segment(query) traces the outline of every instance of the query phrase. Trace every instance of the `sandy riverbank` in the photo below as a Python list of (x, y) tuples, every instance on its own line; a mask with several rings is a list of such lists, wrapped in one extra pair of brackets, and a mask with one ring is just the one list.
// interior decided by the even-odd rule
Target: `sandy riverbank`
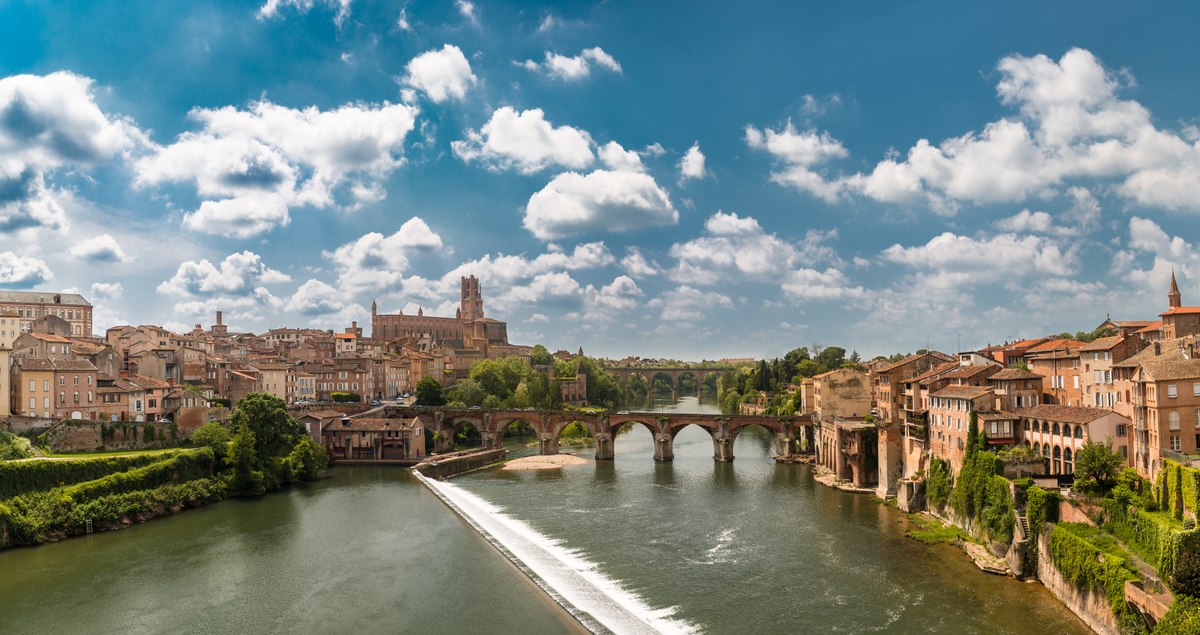
[(502, 469), (508, 471), (554, 469), (562, 468), (566, 466), (586, 464), (590, 462), (586, 459), (567, 454), (556, 454), (558, 455), (531, 456), (514, 459), (506, 462)]

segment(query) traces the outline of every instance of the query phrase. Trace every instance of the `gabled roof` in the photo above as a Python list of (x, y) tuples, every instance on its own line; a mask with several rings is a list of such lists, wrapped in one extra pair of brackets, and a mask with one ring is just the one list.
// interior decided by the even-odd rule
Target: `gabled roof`
[(1200, 360), (1195, 359), (1178, 358), (1174, 359), (1158, 359), (1143, 362), (1141, 366), (1149, 378), (1155, 381), (1194, 379), (1200, 379)]
[(911, 363), (918, 361), (927, 356), (931, 356), (942, 361), (952, 361), (952, 357), (938, 351), (927, 351), (929, 352), (910, 355), (898, 361), (882, 364), (875, 369), (877, 373), (886, 373)]
[(1077, 340), (1062, 338), (1058, 338), (1045, 341), (1027, 350), (1027, 353), (1032, 353), (1034, 354), (1046, 351), (1054, 351), (1078, 349), (1086, 344)]
[(1152, 322), (1134, 333), (1147, 333), (1154, 332), (1160, 330), (1163, 324), (1161, 320)]
[(939, 377), (954, 370), (959, 366), (958, 362), (944, 362), (919, 375), (904, 380), (905, 383), (919, 383), (923, 384), (928, 381)]
[(1111, 415), (1116, 414), (1111, 410), (1078, 406), (1068, 406), (1043, 404), (1020, 410), (1020, 418), (1039, 419), (1055, 422), (1083, 424)]

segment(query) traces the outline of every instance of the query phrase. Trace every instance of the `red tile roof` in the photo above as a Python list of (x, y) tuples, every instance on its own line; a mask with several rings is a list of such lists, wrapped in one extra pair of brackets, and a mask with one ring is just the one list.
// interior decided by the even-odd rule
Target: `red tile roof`
[(1056, 422), (1083, 424), (1115, 413), (1111, 410), (1098, 408), (1052, 405), (1043, 404), (1029, 408), (1022, 409), (1019, 414), (1021, 418), (1030, 419), (1038, 419)]

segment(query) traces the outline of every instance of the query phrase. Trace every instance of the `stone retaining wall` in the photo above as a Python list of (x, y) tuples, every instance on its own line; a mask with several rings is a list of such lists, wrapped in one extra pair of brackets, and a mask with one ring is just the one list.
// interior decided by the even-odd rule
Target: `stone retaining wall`
[(1048, 530), (1037, 538), (1039, 553), (1037, 571), (1038, 580), (1056, 597), (1092, 629), (1101, 635), (1121, 635), (1121, 631), (1107, 599), (1103, 594), (1077, 588), (1065, 579), (1053, 564), (1048, 548)]
[(429, 478), (442, 479), (493, 464), (504, 459), (507, 451), (500, 449), (482, 450), (461, 455), (446, 457), (432, 456), (414, 468)]
[(51, 451), (64, 453), (121, 450), (153, 449), (177, 446), (180, 440), (175, 424), (151, 422), (99, 422), (75, 420), (68, 420), (54, 427), (39, 438)]

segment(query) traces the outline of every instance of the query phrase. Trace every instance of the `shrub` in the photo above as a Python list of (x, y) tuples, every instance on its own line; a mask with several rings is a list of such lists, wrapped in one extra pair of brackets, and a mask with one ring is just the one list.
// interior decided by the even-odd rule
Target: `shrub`
[(350, 392), (333, 392), (331, 395), (331, 399), (336, 403), (357, 403), (362, 401), (361, 396), (356, 393)]
[(929, 472), (929, 476), (926, 482), (926, 499), (931, 508), (938, 510), (944, 509), (948, 501), (950, 492), (950, 464), (936, 457), (931, 457)]
[(1158, 635), (1193, 635), (1200, 632), (1200, 598), (1178, 595), (1175, 599), (1170, 609), (1163, 618), (1155, 627), (1153, 634)]
[(1130, 611), (1124, 599), (1124, 585), (1127, 580), (1137, 580), (1139, 575), (1128, 565), (1129, 557), (1114, 544), (1103, 549), (1075, 532), (1087, 534), (1096, 530), (1090, 526), (1071, 523), (1061, 523), (1055, 525), (1051, 531), (1048, 548), (1051, 561), (1067, 581), (1078, 588), (1087, 589), (1103, 594), (1107, 597), (1114, 614), (1122, 624), (1128, 620)]
[(97, 479), (116, 472), (124, 471), (162, 460), (173, 453), (168, 453), (66, 460), (46, 460), (11, 462), (0, 462), (0, 500), (27, 493), (47, 490), (57, 487)]

